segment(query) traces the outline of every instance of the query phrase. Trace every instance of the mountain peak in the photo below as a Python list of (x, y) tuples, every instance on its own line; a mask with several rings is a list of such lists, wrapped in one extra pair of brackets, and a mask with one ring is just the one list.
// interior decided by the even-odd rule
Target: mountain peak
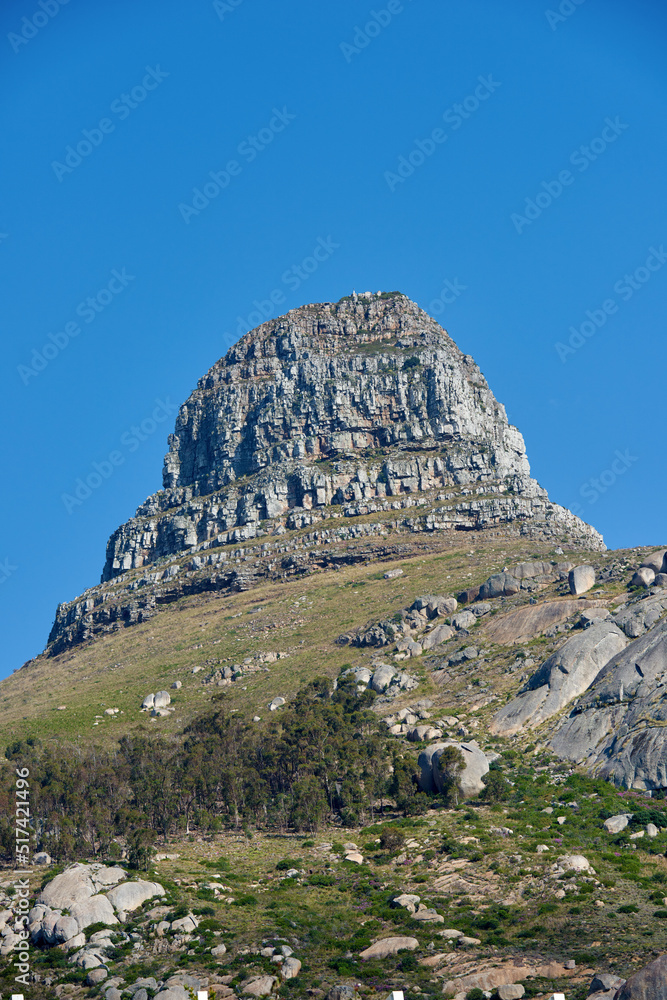
[[(425, 532), (440, 544), (459, 531), (520, 534), (598, 550), (605, 548), (599, 534), (550, 499), (531, 477), (522, 434), (511, 424), (472, 357), (463, 354), (444, 329), (415, 303), (399, 292), (355, 293), (338, 301), (303, 305), (246, 333), (201, 379), (179, 411), (164, 464), (163, 489), (149, 497), (109, 539), (101, 585), (70, 605), (60, 605), (49, 641), (53, 651), (152, 615), (158, 603), (203, 589), (246, 588), (263, 575), (282, 574), (269, 554), (279, 543), (280, 551), (328, 545), (344, 550), (352, 536), (369, 538), (370, 550), (390, 533), (409, 537)], [(249, 555), (243, 550), (244, 571), (221, 574), (207, 569), (219, 559), (199, 554), (216, 548), (224, 561), (227, 546), (262, 538)], [(351, 527), (332, 531), (324, 526), (340, 517)], [(395, 512), (417, 507), (410, 518)]]

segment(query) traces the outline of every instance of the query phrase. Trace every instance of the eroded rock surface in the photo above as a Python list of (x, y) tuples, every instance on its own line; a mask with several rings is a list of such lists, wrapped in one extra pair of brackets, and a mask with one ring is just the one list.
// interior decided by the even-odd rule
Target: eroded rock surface
[(505, 736), (512, 735), (525, 727), (534, 728), (563, 709), (570, 702), (584, 693), (612, 657), (626, 647), (627, 640), (622, 631), (612, 622), (602, 621), (591, 625), (581, 633), (573, 636), (545, 661), (529, 680), (525, 690), (496, 713), (490, 727), (492, 733)]
[(559, 727), (551, 741), (552, 748), (562, 757), (585, 764), (596, 772), (622, 786), (644, 789), (655, 789), (667, 786), (667, 741), (664, 736), (667, 719), (667, 620), (663, 619), (652, 629), (629, 644), (606, 664), (590, 688)]

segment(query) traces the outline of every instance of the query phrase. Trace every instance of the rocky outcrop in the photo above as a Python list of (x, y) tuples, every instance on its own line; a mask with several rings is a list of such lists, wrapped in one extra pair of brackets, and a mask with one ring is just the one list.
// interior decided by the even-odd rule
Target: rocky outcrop
[(626, 648), (614, 656), (601, 671), (590, 688), (559, 727), (551, 741), (552, 747), (561, 757), (584, 764), (595, 772), (621, 786), (642, 789), (658, 789), (667, 787), (667, 635), (667, 620), (663, 619), (649, 631), (628, 644)]
[(525, 727), (534, 728), (561, 711), (568, 704), (586, 691), (612, 656), (624, 649), (628, 640), (614, 623), (603, 621), (593, 624), (581, 633), (570, 638), (542, 664), (528, 682), (524, 691), (497, 712), (490, 725), (490, 731), (496, 735), (509, 736)]
[[(511, 425), (472, 357), (463, 354), (440, 326), (407, 297), (394, 292), (305, 306), (249, 332), (206, 374), (180, 410), (164, 464), (163, 489), (148, 498), (110, 538), (101, 584), (75, 601), (58, 607), (48, 649), (54, 654), (94, 636), (149, 619), (162, 604), (205, 590), (242, 591), (259, 581), (344, 564), (358, 538), (364, 538), (374, 561), (381, 558), (388, 530), (406, 535), (501, 530), (597, 550), (605, 548), (598, 533), (549, 498), (530, 476), (522, 435)], [(334, 521), (348, 518), (349, 526)]]
[(94, 932), (87, 941), (86, 929), (100, 923), (112, 928), (125, 921), (129, 912), (135, 910), (148, 900), (165, 895), (165, 889), (159, 884), (140, 880), (130, 881), (124, 869), (96, 864), (74, 864), (50, 881), (41, 892), (28, 915), (28, 932), (33, 943), (44, 945), (61, 945), (64, 951), (71, 953), (69, 961), (85, 969), (96, 969), (106, 962), (106, 953), (112, 951), (111, 930)]

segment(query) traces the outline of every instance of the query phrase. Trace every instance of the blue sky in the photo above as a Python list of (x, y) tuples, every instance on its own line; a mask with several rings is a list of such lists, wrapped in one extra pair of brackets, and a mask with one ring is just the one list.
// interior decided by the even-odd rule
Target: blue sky
[[(464, 352), (472, 354), (526, 440), (532, 471), (554, 500), (574, 508), (614, 547), (665, 543), (664, 391), (667, 216), (664, 187), (667, 11), (652, 0), (562, 0), (561, 5), (525, 0), (335, 0), (142, 1), (6, 0), (0, 13), (3, 155), (0, 164), (0, 273), (2, 280), (4, 444), (0, 568), (4, 676), (43, 648), (59, 601), (70, 600), (99, 580), (107, 538), (161, 482), (161, 464), (176, 411), (201, 376), (260, 315), (277, 315), (304, 302), (335, 300), (355, 289), (401, 290), (437, 316)], [(79, 504), (62, 502), (97, 467), (101, 485)], [(323, 259), (310, 275), (300, 265), (319, 244)]]

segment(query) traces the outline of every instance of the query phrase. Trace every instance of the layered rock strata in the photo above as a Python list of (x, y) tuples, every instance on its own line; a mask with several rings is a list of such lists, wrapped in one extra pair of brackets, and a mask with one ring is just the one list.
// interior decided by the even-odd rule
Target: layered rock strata
[(248, 333), (206, 374), (180, 410), (164, 464), (163, 489), (148, 498), (109, 540), (101, 586), (58, 608), (48, 647), (53, 654), (95, 635), (149, 618), (161, 604), (198, 591), (244, 589), (260, 579), (355, 561), (363, 538), (366, 559), (390, 558), (399, 534), (409, 541), (420, 533), (444, 535), (460, 530), (517, 533), (594, 550), (605, 548), (599, 534), (549, 498), (531, 477), (522, 436), (509, 421), (472, 358), (462, 353), (438, 323), (400, 293), (379, 293), (301, 307)]

